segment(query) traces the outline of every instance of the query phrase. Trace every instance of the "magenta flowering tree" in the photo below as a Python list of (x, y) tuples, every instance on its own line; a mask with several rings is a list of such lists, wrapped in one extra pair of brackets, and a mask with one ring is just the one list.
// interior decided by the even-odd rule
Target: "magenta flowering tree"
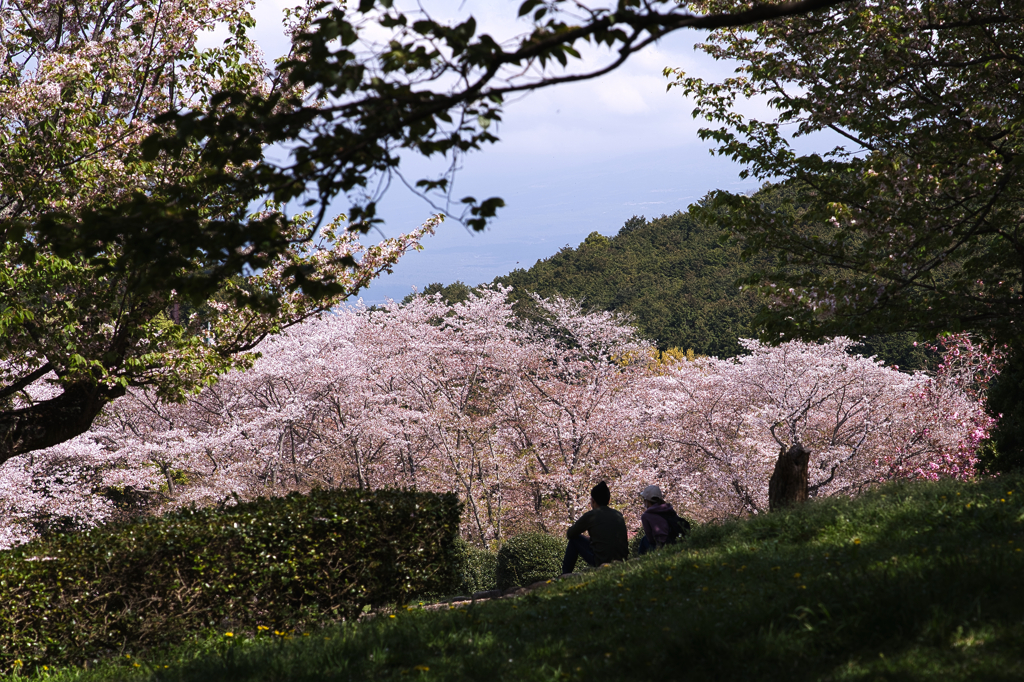
[(985, 400), (989, 385), (1003, 368), (1009, 353), (1008, 346), (983, 342), (966, 333), (959, 333), (939, 336), (934, 344), (929, 344), (930, 349), (941, 355), (941, 361), (935, 373), (945, 381), (964, 391), (970, 396), (979, 400)]

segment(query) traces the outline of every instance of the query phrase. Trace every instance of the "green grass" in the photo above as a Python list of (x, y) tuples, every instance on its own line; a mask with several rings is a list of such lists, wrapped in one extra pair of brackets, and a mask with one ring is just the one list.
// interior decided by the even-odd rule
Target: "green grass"
[(570, 679), (763, 680), (1024, 680), (1024, 475), (967, 483), (925, 483), (886, 485), (855, 500), (815, 501), (798, 510), (698, 529), (683, 547), (555, 583), (526, 597), (437, 612), (412, 608), (357, 624), (342, 624), (300, 636), (247, 633), (207, 635), (184, 647), (101, 664), (94, 670), (39, 671), (25, 679), (206, 681), (227, 680), (566, 680)]

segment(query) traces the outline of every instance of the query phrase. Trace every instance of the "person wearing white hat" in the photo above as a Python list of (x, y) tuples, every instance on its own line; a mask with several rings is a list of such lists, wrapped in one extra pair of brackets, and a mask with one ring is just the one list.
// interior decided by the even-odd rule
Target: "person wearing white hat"
[(678, 538), (686, 535), (691, 527), (685, 519), (678, 516), (670, 504), (665, 501), (660, 487), (652, 484), (646, 487), (640, 492), (646, 508), (641, 518), (644, 532), (644, 536), (640, 543), (638, 552), (641, 556), (651, 550), (675, 543)]

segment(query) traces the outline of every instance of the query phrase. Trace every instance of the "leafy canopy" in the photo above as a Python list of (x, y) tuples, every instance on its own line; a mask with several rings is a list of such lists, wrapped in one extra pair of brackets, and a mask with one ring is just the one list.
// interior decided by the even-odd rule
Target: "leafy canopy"
[[(493, 123), (501, 120), (506, 96), (601, 75), (624, 63), (632, 54), (670, 32), (683, 29), (742, 25), (839, 4), (845, 0), (814, 0), (754, 5), (724, 12), (694, 13), (689, 4), (668, 0), (620, 0), (610, 7), (592, 7), (578, 2), (526, 0), (518, 11), (531, 25), (527, 34), (504, 44), (479, 31), (473, 16), (451, 26), (422, 12), (398, 11), (389, 0), (361, 0), (356, 7), (311, 1), (304, 10), (309, 22), (294, 33), (293, 52), (279, 64), (272, 82), (284, 85), (266, 90), (244, 89), (227, 82), (203, 107), (175, 109), (156, 121), (171, 127), (153, 132), (142, 145), (145, 160), (174, 159), (195, 148), (204, 172), (167, 187), (161, 195), (137, 194), (119, 203), (74, 215), (53, 213), (39, 223), (39, 237), (62, 255), (80, 253), (116, 269), (141, 270), (159, 264), (150, 277), (189, 296), (203, 298), (224, 275), (265, 267), (292, 242), (281, 215), (269, 214), (253, 219), (239, 209), (211, 220), (194, 209), (210, 196), (230, 195), (241, 208), (269, 198), (283, 205), (300, 201), (322, 219), (331, 200), (343, 194), (352, 229), (367, 231), (377, 222), (378, 189), (399, 173), (402, 153), (448, 157), (450, 161), (497, 139)], [(453, 203), (464, 206), (461, 218), (472, 229), (482, 230), (503, 203), (499, 197), (451, 199), (449, 175), (406, 180), (424, 192), (439, 192), (449, 214)], [(337, 293), (338, 286), (296, 266), (285, 273), (293, 285), (317, 296)], [(564, 69), (585, 44), (607, 47), (614, 55), (608, 64), (586, 65), (578, 72)], [(263, 158), (264, 147), (277, 143), (290, 152), (284, 162)], [(118, 243), (127, 257), (115, 264), (105, 259), (104, 244)], [(201, 257), (207, 261), (207, 270), (182, 272), (179, 265)], [(382, 28), (387, 38), (374, 42)]]
[[(326, 309), (358, 290), (431, 231), (436, 220), (417, 231), (365, 249), (339, 220), (314, 223), (309, 213), (285, 218), (273, 203), (254, 214), (244, 198), (212, 188), (186, 205), (172, 204), (178, 187), (200, 187), (210, 168), (196, 142), (182, 147), (178, 155), (147, 159), (139, 152), (140, 143), (160, 127), (154, 120), (169, 109), (203, 110), (221, 87), (267, 94), (281, 89), (246, 33), (254, 25), (245, 0), (91, 0), (73, 3), (51, 0), (28, 5), (0, 7), (0, 204), (0, 464), (12, 456), (57, 444), (86, 430), (102, 407), (132, 386), (155, 387), (163, 399), (178, 400), (230, 368), (250, 365), (259, 340)], [(188, 249), (189, 238), (172, 216), (193, 215), (201, 233), (240, 215), (254, 225), (272, 225), (287, 247), (262, 255), (256, 242), (240, 249), (257, 254), (262, 270), (243, 273), (224, 269), (217, 253)], [(169, 201), (163, 221), (140, 213), (122, 213), (121, 235), (104, 234), (87, 249), (67, 249), (47, 238), (47, 226), (58, 230), (63, 244), (95, 238), (87, 227), (125, 207)], [(200, 51), (195, 44), (198, 32), (211, 25), (226, 25), (230, 37), (220, 46)], [(314, 274), (322, 286), (317, 297), (295, 289), (288, 272)], [(157, 248), (148, 262), (138, 258), (137, 243)], [(171, 241), (146, 243), (155, 230)], [(188, 291), (175, 289), (175, 282), (198, 282)], [(296, 28), (307, 18), (295, 16)]]
[[(859, 0), (819, 12), (744, 27), (720, 29), (701, 47), (714, 58), (740, 61), (735, 77), (716, 84), (673, 70), (674, 84), (698, 102), (693, 115), (711, 123), (699, 134), (717, 144), (717, 151), (746, 165), (744, 173), (765, 179), (788, 178), (802, 195), (800, 210), (771, 206), (757, 198), (720, 194), (714, 208), (728, 207), (723, 224), (738, 238), (747, 257), (770, 251), (780, 258), (749, 278), (774, 304), (758, 317), (771, 336), (802, 337), (899, 331), (928, 333), (973, 330), (1002, 341), (1021, 337), (1024, 170), (1024, 5), (991, 0), (975, 2)], [(829, 130), (841, 142), (825, 153), (799, 154), (785, 134), (806, 135)], [(773, 121), (748, 118), (738, 112), (739, 99), (764, 98), (778, 114)], [(699, 5), (706, 12), (727, 11), (737, 3), (715, 0)]]

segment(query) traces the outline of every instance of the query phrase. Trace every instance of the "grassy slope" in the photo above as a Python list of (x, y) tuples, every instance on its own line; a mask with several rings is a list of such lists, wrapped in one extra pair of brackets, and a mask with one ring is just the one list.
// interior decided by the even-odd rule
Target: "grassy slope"
[(63, 671), (57, 679), (258, 680), (472, 679), (537, 680), (589, 679), (900, 680), (974, 679), (992, 681), (1024, 678), (1024, 504), (1024, 475), (966, 483), (887, 485), (856, 500), (818, 501), (796, 511), (698, 529), (684, 547), (556, 583), (526, 597), (436, 613), (415, 609), (355, 625), (341, 625), (305, 637), (223, 636), (134, 664), (134, 658), (93, 672)]

